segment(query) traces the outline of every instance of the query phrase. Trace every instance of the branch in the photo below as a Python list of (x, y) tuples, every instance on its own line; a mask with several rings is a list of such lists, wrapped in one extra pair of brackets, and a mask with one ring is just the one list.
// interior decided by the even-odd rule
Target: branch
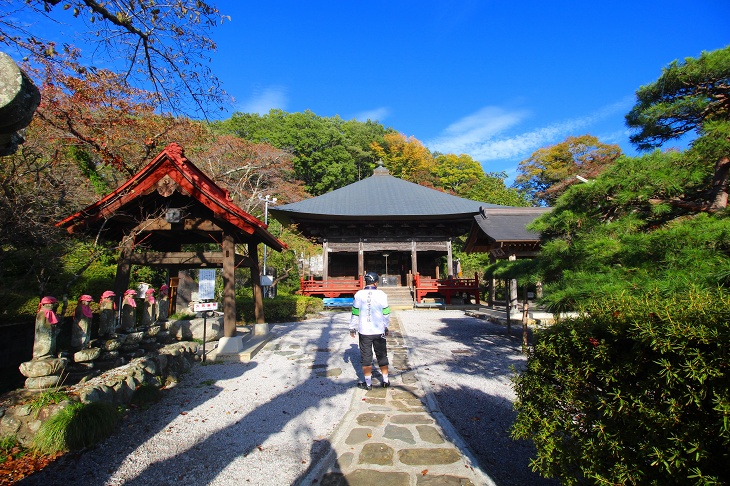
[(679, 198), (663, 199), (657, 198), (653, 198), (648, 200), (651, 205), (668, 204), (675, 207), (692, 210), (692, 211), (713, 213), (719, 211), (719, 208), (713, 208), (712, 204), (708, 202), (692, 202), (683, 200)]

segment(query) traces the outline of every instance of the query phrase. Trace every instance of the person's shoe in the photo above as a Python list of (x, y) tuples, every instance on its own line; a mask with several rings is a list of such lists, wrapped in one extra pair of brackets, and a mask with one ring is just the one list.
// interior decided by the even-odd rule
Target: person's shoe
[(382, 382), (381, 385), (383, 388), (387, 388), (390, 387), (390, 382), (388, 381), (386, 382)]
[(372, 385), (368, 385), (364, 382), (358, 382), (357, 387), (361, 389), (367, 390), (371, 390), (372, 389)]

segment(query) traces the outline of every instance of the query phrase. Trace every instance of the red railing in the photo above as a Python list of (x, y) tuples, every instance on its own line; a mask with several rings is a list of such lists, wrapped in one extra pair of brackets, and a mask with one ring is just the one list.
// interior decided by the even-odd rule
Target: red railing
[(300, 289), (299, 293), (302, 295), (321, 295), (325, 297), (339, 297), (343, 295), (353, 295), (359, 290), (365, 287), (361, 276), (357, 279), (347, 278), (336, 278), (325, 280), (315, 280), (311, 277), (308, 279), (300, 278)]
[(479, 279), (476, 272), (474, 278), (453, 278), (439, 279), (421, 276), (418, 272), (413, 277), (414, 293), (417, 304), (422, 302), (423, 297), (430, 293), (436, 293), (444, 297), (446, 304), (450, 304), (452, 295), (465, 294), (474, 297), (476, 305), (480, 303)]

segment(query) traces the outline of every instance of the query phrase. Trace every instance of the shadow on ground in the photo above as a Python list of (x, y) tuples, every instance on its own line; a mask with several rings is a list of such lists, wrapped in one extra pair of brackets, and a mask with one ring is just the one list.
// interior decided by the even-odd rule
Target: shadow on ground
[[(203, 439), (192, 440), (185, 444), (167, 444), (175, 453), (162, 460), (151, 459), (148, 464), (141, 464), (137, 473), (121, 480), (115, 475), (128, 456), (156, 435), (162, 436), (173, 427), (180, 426), (176, 419), (205, 407), (208, 401), (224, 391), (215, 381), (239, 378), (256, 370), (257, 362), (198, 365), (177, 386), (166, 392), (160, 403), (153, 405), (154, 411), (131, 411), (115, 435), (90, 450), (66, 455), (55, 463), (18, 483), (23, 485), (74, 484), (96, 485), (103, 484), (147, 485), (152, 484), (174, 484), (184, 481), (190, 484), (207, 484), (213, 482), (237, 458), (262, 453), (261, 445), (270, 437), (281, 432), (288, 423), (308, 409), (319, 407), (322, 403), (352, 387), (321, 376), (321, 361), (327, 362), (332, 342), (340, 340), (348, 325), (334, 315), (327, 319), (321, 319), (316, 331), (295, 340), (300, 347), (311, 350), (312, 359), (308, 374), (298, 385), (288, 389), (222, 428), (215, 430)], [(327, 452), (329, 444), (325, 439), (312, 441), (310, 451), (301, 451), (313, 461)], [(290, 333), (295, 333), (302, 323), (287, 323), (271, 327), (278, 340)], [(295, 435), (307, 436), (308, 430), (296, 430)], [(316, 393), (311, 393), (312, 384), (318, 384)], [(275, 453), (267, 451), (275, 464)], [(217, 379), (204, 379), (209, 375)], [(260, 382), (259, 386), (272, 386)], [(222, 413), (211, 409), (210, 413)]]
[(509, 433), (517, 414), (513, 408), (512, 375), (527, 362), (521, 350), (522, 329), (512, 328), (512, 334), (508, 335), (506, 327), (453, 312), (437, 319), (437, 324), (424, 327), (415, 316), (402, 316), (401, 321), (407, 333), (408, 345), (418, 357), (417, 370), (420, 379), (427, 382), (442, 412), (464, 440), (486, 474), (499, 486), (538, 485), (558, 485), (558, 481), (544, 478), (530, 469), (529, 462), (535, 455), (535, 448), (530, 441), (512, 439)]

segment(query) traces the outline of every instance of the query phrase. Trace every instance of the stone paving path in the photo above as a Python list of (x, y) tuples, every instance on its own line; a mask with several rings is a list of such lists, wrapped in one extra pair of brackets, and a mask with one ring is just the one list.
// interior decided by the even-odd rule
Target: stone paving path
[(372, 391), (356, 390), (350, 408), (331, 438), (331, 450), (300, 484), (330, 486), (385, 486), (490, 485), (494, 484), (480, 469), (461, 439), (441, 413), (435, 401), (423, 387), (409, 362), (406, 340), (396, 316), (392, 316), (388, 347), (390, 362), (390, 388), (381, 388), (375, 366)]

